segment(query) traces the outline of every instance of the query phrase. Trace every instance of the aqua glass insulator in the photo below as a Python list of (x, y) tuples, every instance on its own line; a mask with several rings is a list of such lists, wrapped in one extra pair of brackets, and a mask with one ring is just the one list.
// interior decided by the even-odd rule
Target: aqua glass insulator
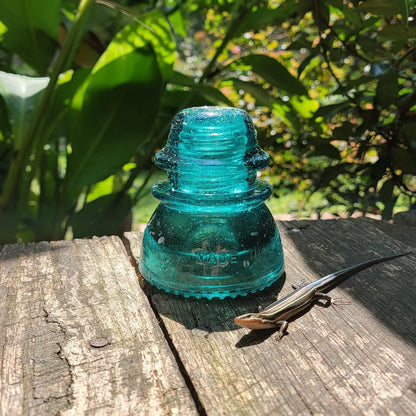
[(167, 171), (167, 179), (156, 184), (151, 191), (160, 201), (145, 230), (140, 261), (140, 270), (144, 278), (153, 285), (168, 292), (187, 296), (214, 298), (234, 297), (263, 289), (277, 280), (284, 271), (283, 255), (280, 235), (273, 218), (264, 202), (271, 194), (271, 187), (266, 183), (257, 179), (257, 171), (268, 165), (269, 157), (258, 145), (255, 128), (248, 114), (241, 109), (222, 107), (197, 107), (186, 109), (177, 114), (173, 121), (166, 146), (154, 156), (156, 165)]

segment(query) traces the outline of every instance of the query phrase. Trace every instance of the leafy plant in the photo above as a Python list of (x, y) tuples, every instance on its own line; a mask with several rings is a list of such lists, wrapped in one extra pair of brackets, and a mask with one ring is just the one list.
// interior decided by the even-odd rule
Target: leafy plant
[[(131, 208), (140, 200), (152, 174), (151, 161), (155, 150), (163, 144), (173, 115), (182, 108), (197, 105), (231, 105), (245, 108), (256, 121), (261, 144), (272, 154), (273, 163), (264, 175), (274, 185), (276, 195), (295, 189), (308, 193), (319, 190), (324, 196), (321, 209), (343, 205), (347, 211), (382, 211), (384, 219), (390, 217), (397, 202), (409, 204), (415, 201), (416, 147), (414, 129), (416, 125), (415, 44), (414, 2), (406, 0), (387, 2), (380, 0), (254, 0), (250, 1), (208, 0), (189, 1), (80, 0), (53, 0), (33, 2), (16, 0), (0, 6), (0, 241), (62, 239), (71, 231), (74, 237), (119, 233), (129, 219)], [(143, 179), (139, 188), (134, 184), (139, 175)]]
[[(239, 26), (234, 28), (234, 37), (221, 54), (221, 61), (209, 80), (218, 87), (227, 90), (235, 104), (248, 110), (256, 118), (261, 142), (274, 156), (274, 162), (266, 176), (275, 186), (276, 196), (288, 189), (303, 189), (306, 194), (318, 191), (324, 196), (322, 209), (343, 205), (348, 212), (382, 212), (383, 219), (390, 219), (396, 202), (409, 205), (415, 202), (416, 190), (416, 137), (414, 131), (416, 120), (416, 87), (415, 68), (416, 46), (415, 5), (413, 1), (403, 0), (388, 2), (381, 0), (300, 0), (296, 2), (295, 1), (257, 2), (238, 22)], [(233, 29), (234, 14), (224, 2), (217, 2), (207, 14), (206, 27), (215, 35), (207, 38), (215, 48), (219, 39), (227, 39), (229, 32), (224, 31), (224, 20), (228, 19)]]

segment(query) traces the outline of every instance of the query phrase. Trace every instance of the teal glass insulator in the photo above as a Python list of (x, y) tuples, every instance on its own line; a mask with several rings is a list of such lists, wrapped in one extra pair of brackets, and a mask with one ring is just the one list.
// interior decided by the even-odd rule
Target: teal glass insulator
[(257, 179), (257, 171), (268, 165), (269, 157), (258, 145), (255, 128), (248, 114), (241, 109), (222, 107), (196, 107), (183, 110), (174, 118), (166, 145), (155, 157), (155, 165), (167, 171), (167, 179), (156, 184), (152, 189), (152, 194), (161, 201), (145, 229), (139, 266), (143, 277), (154, 286), (171, 293), (200, 298), (221, 298), (243, 295), (260, 290), (270, 285), (282, 275), (284, 267), (281, 239), (273, 217), (264, 202), (271, 194), (271, 186)]

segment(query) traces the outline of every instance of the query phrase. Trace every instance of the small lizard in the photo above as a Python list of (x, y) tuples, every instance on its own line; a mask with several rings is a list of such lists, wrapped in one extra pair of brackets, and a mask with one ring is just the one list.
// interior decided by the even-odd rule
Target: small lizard
[(366, 268), (379, 263), (409, 254), (410, 253), (405, 253), (373, 259), (341, 270), (328, 275), (311, 283), (300, 285), (293, 285), (294, 291), (281, 299), (273, 303), (256, 313), (248, 313), (234, 318), (234, 322), (240, 326), (250, 329), (267, 329), (280, 327), (277, 337), (278, 341), (282, 338), (288, 326), (288, 319), (298, 314), (311, 306), (316, 300), (323, 299), (327, 301), (331, 304), (335, 303), (334, 299), (324, 292), (328, 291), (342, 280)]

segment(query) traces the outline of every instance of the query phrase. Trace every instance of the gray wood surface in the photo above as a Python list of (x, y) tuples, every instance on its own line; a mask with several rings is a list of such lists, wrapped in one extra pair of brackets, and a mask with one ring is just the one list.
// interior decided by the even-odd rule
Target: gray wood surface
[[(342, 307), (325, 308), (317, 306), (289, 325), (289, 333), (279, 344), (275, 341), (273, 331), (248, 331), (233, 324), (233, 317), (245, 312), (256, 311), (259, 304), (263, 306), (292, 291), (290, 285), (303, 278), (308, 282), (339, 269), (379, 256), (416, 249), (415, 234), (409, 229), (388, 228), (366, 218), (328, 221), (279, 222), (285, 252), (286, 276), (264, 292), (243, 298), (221, 301), (186, 299), (169, 295), (145, 285), (145, 290), (189, 379), (197, 403), (201, 408), (201, 414), (216, 415), (414, 415), (416, 407), (416, 255), (412, 255), (374, 266), (352, 277), (330, 293), (335, 297), (340, 297), (351, 303)], [(125, 233), (126, 246), (137, 261), (140, 251), (141, 233)]]
[(415, 415), (416, 405), (416, 254), (374, 266), (352, 277), (330, 293), (335, 297), (343, 297), (350, 305), (326, 308), (316, 306), (289, 325), (289, 334), (278, 344), (272, 331), (248, 331), (233, 324), (234, 316), (257, 309), (259, 304), (264, 306), (291, 291), (290, 285), (303, 277), (307, 282), (339, 269), (377, 256), (416, 249), (416, 233), (411, 228), (399, 227), (366, 219), (279, 222), (285, 253), (286, 275), (266, 291), (243, 298), (221, 301), (186, 299), (163, 293), (145, 284), (143, 291), (137, 277), (137, 263), (141, 242), (141, 233), (125, 233), (124, 244), (117, 236), (61, 242), (0, 246), (0, 415), (176, 415)]
[(190, 415), (197, 414), (195, 403), (145, 295), (142, 291), (121, 240), (115, 237), (50, 243), (8, 245), (0, 248), (0, 416), (30, 415)]

